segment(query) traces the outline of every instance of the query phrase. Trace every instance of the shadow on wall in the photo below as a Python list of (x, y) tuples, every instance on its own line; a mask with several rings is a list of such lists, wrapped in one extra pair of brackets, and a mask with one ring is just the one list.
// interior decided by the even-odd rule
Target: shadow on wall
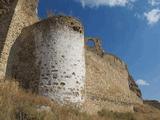
[(38, 73), (40, 68), (39, 67), (35, 62), (36, 62), (35, 47), (34, 35), (30, 32), (27, 31), (31, 31), (30, 28), (26, 28), (24, 29), (23, 29), (21, 34), (17, 39), (13, 45), (11, 49), (7, 65), (6, 76), (6, 78), (10, 78), (14, 79), (18, 81), (20, 86), (21, 87), (27, 90), (31, 90), (33, 92), (38, 93), (38, 90), (40, 73)]
[[(34, 39), (34, 35), (30, 32), (28, 31), (32, 31), (32, 27), (24, 28), (21, 34), (17, 39), (13, 45), (11, 49), (7, 65), (6, 76), (7, 78), (11, 78), (17, 80), (22, 88), (30, 90), (33, 92), (39, 93), (38, 92), (39, 80), (40, 72), (39, 74), (41, 68), (39, 68), (35, 62), (36, 62), (36, 55), (35, 51), (36, 47)], [(101, 48), (100, 40), (99, 40), (96, 38), (86, 38), (85, 40), (86, 46), (85, 44), (85, 49), (90, 49), (94, 51), (98, 55), (103, 56), (103, 51)], [(88, 46), (87, 42), (89, 41), (93, 41), (93, 46)]]

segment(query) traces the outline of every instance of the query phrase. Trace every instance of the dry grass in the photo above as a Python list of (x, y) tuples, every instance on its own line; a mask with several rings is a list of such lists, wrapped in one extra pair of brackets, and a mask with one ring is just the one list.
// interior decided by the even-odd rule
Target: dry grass
[(159, 110), (154, 107), (147, 104), (145, 104), (140, 106), (138, 105), (139, 106), (135, 106), (135, 114), (134, 115), (137, 120), (160, 120), (160, 110)]
[[(0, 120), (95, 120), (99, 118), (92, 118), (95, 116), (90, 116), (85, 113), (82, 113), (77, 110), (74, 109), (66, 106), (59, 106), (59, 105), (48, 100), (43, 97), (35, 95), (29, 92), (26, 92), (22, 90), (18, 87), (18, 83), (9, 81), (1, 81), (0, 84)], [(40, 105), (41, 106), (49, 106), (50, 110), (50, 111), (39, 110)]]
[(41, 117), (41, 115), (37, 113), (36, 107), (39, 105), (50, 105), (50, 102), (46, 99), (45, 98), (34, 95), (28, 92), (28, 93), (25, 92), (20, 89), (19, 90), (18, 83), (9, 81), (1, 81), (0, 84), (0, 120), (15, 120), (19, 119), (21, 120), (23, 116), (25, 118), (26, 116), (27, 120), (29, 120), (35, 118)]
[(98, 112), (99, 116), (106, 118), (108, 119), (106, 120), (136, 120), (133, 114), (131, 113), (119, 113), (110, 111), (102, 110)]
[[(154, 109), (150, 108), (143, 108), (148, 110), (150, 110), (145, 113), (143, 112), (147, 110), (141, 110), (142, 107), (138, 108), (138, 112), (134, 114), (130, 113), (117, 113), (111, 112), (104, 110), (99, 111), (97, 115), (89, 115), (86, 113), (79, 112), (79, 111), (70, 107), (64, 106), (60, 106), (57, 104), (50, 101), (43, 97), (35, 95), (29, 92), (26, 92), (18, 87), (18, 83), (9, 81), (1, 81), (0, 84), (0, 120), (160, 120), (159, 118), (154, 117), (159, 115), (158, 109), (155, 113), (154, 111), (155, 107)], [(51, 109), (49, 110), (39, 110), (40, 106), (47, 106)], [(150, 114), (155, 116), (151, 116), (147, 118)]]

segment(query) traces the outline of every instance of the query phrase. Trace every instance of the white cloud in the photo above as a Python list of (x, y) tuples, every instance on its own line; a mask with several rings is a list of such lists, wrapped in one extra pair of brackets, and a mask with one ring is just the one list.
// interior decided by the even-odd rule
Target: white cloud
[[(139, 0), (73, 0), (80, 3), (81, 3), (82, 6), (85, 7), (87, 6), (93, 8), (91, 7), (96, 7), (105, 6), (114, 7), (119, 6), (124, 7), (126, 6), (132, 9), (136, 4), (133, 4)], [(160, 6), (160, 0), (151, 0), (146, 0), (146, 2), (148, 1), (149, 5), (149, 7), (152, 7), (153, 9), (147, 12), (148, 11), (144, 11), (144, 14), (143, 15), (137, 12), (136, 14), (135, 12), (135, 16), (140, 19), (146, 19), (149, 25), (153, 25), (160, 21), (160, 8), (158, 8), (159, 4)], [(154, 7), (158, 7), (157, 8), (154, 8)]]
[(147, 81), (140, 79), (135, 82), (140, 86), (149, 86), (150, 85)]
[(148, 0), (149, 4), (153, 6), (155, 6), (160, 5), (160, 0)]
[(130, 3), (134, 2), (136, 0), (74, 0), (81, 3), (83, 7), (87, 6), (92, 7), (107, 6), (113, 7), (114, 6), (125, 6)]
[(147, 20), (149, 25), (152, 25), (160, 21), (160, 9), (154, 9), (146, 13), (145, 11), (144, 15), (145, 16)]

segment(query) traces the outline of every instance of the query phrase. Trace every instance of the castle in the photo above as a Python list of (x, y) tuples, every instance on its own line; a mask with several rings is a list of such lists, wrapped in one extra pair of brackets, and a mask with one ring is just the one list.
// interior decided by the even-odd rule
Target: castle
[[(132, 112), (134, 104), (142, 104), (141, 93), (138, 87), (129, 73), (126, 64), (117, 57), (109, 53), (105, 53), (101, 47), (101, 43), (99, 39), (95, 38), (84, 38), (84, 28), (80, 21), (72, 17), (66, 16), (53, 16), (43, 20), (39, 20), (37, 13), (38, 0), (0, 0), (0, 50), (1, 54), (0, 59), (0, 75), (1, 79), (8, 78), (16, 79), (23, 88), (31, 90), (50, 99), (58, 102), (61, 104), (69, 104), (77, 106), (90, 113), (94, 113), (101, 109), (105, 109), (122, 112)], [(93, 48), (86, 44), (86, 43), (91, 40), (94, 44)]]

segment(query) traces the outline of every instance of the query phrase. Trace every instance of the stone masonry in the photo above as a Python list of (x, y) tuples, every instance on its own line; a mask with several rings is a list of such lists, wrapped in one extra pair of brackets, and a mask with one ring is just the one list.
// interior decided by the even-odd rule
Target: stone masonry
[[(92, 114), (100, 110), (104, 109), (121, 112), (133, 112), (133, 106), (136, 104), (142, 104), (142, 96), (140, 91), (129, 72), (126, 64), (116, 56), (108, 53), (105, 53), (101, 46), (101, 41), (96, 38), (84, 38), (84, 29), (80, 21), (72, 17), (66, 16), (53, 16), (41, 21), (38, 20), (37, 13), (38, 0), (0, 0), (0, 79), (5, 77), (17, 80), (22, 88), (31, 90), (50, 99), (58, 102), (62, 104), (70, 104), (78, 106), (81, 106), (82, 110)], [(89, 41), (91, 41), (95, 44), (92, 47), (85, 45), (83, 45)]]
[[(136, 104), (142, 104), (142, 100), (141, 97), (138, 97), (136, 92), (131, 92), (134, 91), (130, 88), (129, 83), (130, 76), (127, 67), (125, 63), (117, 57), (113, 55), (108, 53), (104, 53), (101, 47), (100, 44), (93, 43), (96, 45), (91, 47), (86, 45), (86, 96), (86, 100), (83, 106), (84, 110), (90, 113), (97, 113), (97, 111), (99, 111), (103, 109), (112, 110), (110, 111), (126, 112), (130, 111), (131, 113), (133, 110), (133, 106)], [(98, 40), (98, 38), (96, 42), (99, 43)], [(103, 52), (103, 55), (98, 53), (102, 53)], [(93, 38), (88, 38), (91, 39), (95, 39)]]
[[(18, 80), (24, 88), (38, 89), (38, 93), (49, 98), (62, 103), (76, 103), (76, 105), (80, 104), (84, 101), (84, 97), (85, 71), (84, 36), (83, 28), (80, 22), (75, 19), (71, 17), (59, 16), (55, 16), (37, 23), (27, 28), (23, 33), (16, 41), (11, 50), (8, 66), (8, 75)], [(37, 85), (33, 86), (34, 85), (33, 81), (37, 79)]]
[(1, 80), (5, 75), (7, 62), (10, 50), (14, 42), (20, 34), (22, 29), (25, 27), (30, 25), (38, 21), (38, 18), (36, 14), (36, 10), (38, 5), (38, 0), (0, 0), (0, 76)]

